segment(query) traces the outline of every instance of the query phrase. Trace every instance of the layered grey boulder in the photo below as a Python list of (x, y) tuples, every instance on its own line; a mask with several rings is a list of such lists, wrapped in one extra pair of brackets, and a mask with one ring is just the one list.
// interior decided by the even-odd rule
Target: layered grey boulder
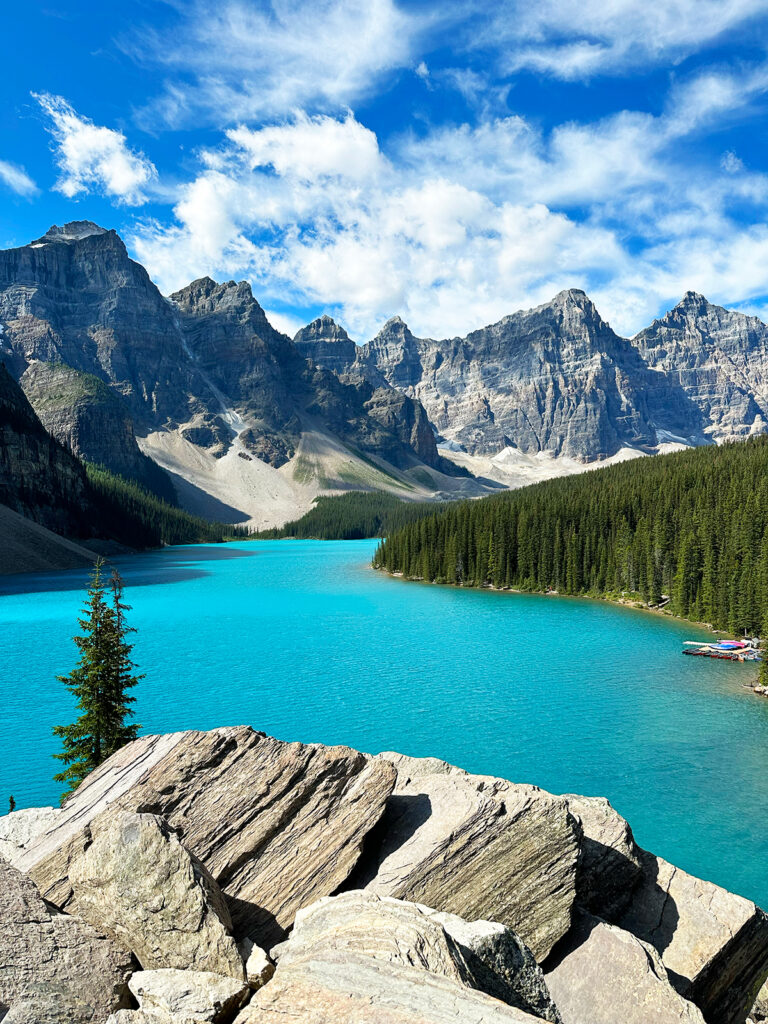
[(86, 826), (86, 848), (70, 865), (69, 878), (74, 893), (68, 909), (111, 935), (120, 945), (133, 952), (144, 969), (171, 968), (211, 972), (244, 980), (244, 964), (231, 933), (230, 915), (222, 893), (203, 865), (185, 849), (161, 817), (117, 809), (105, 811)]
[(558, 950), (556, 963), (547, 969), (546, 982), (565, 1024), (657, 1024), (704, 1024), (704, 1018), (698, 1008), (678, 994), (672, 985), (657, 950), (628, 932), (582, 913), (564, 947)]
[(641, 882), (643, 873), (641, 858), (642, 851), (636, 845), (632, 831), (626, 820), (617, 813), (605, 798), (580, 796), (568, 794), (566, 798), (570, 812), (578, 819), (582, 831), (577, 878), (577, 901), (582, 908), (614, 924), (631, 903), (633, 891)]
[(620, 925), (657, 949), (674, 985), (683, 996), (698, 1005), (709, 1024), (743, 1024), (757, 991), (768, 976), (768, 916), (752, 902), (687, 873), (652, 854), (642, 853), (643, 878)]
[(533, 786), (517, 785), (492, 777), (473, 775), (434, 759), (417, 759), (394, 754), (381, 754), (377, 760), (397, 766), (397, 782), (382, 822), (366, 845), (365, 854), (349, 883), (351, 887), (415, 902), (471, 920), (492, 919), (509, 927), (528, 945), (538, 961), (542, 961), (570, 927), (575, 896), (580, 831), (564, 797), (555, 797)]
[(475, 990), (472, 969), (461, 949), (427, 908), (384, 897), (357, 892), (349, 892), (317, 903), (298, 914), (293, 933), (283, 949), (274, 979), (256, 994), (248, 1007), (237, 1019), (238, 1024), (254, 1024), (288, 1017), (299, 1024), (366, 1024), (445, 1024), (459, 1020), (466, 1024), (520, 1024), (541, 1019)]
[(52, 910), (42, 900), (33, 882), (6, 862), (0, 859), (0, 1016), (10, 1024), (91, 1024), (101, 1024), (112, 1010), (128, 1005), (127, 981), (135, 965), (131, 956), (87, 923)]
[(443, 927), (447, 934), (457, 945), (463, 954), (471, 971), (473, 987), (492, 995), (506, 1003), (556, 1024), (564, 1024), (549, 991), (544, 975), (530, 950), (511, 929), (497, 922), (483, 920), (468, 922), (455, 915), (433, 911), (427, 908), (420, 908)]
[(616, 924), (656, 949), (677, 992), (700, 1008), (706, 1020), (715, 1024), (742, 1024), (755, 992), (768, 974), (768, 916), (751, 902), (706, 881), (696, 878), (638, 847), (627, 822), (603, 798), (566, 797), (572, 813), (578, 818), (583, 832), (577, 882), (577, 902), (585, 910)]
[(189, 852), (202, 862), (226, 895), (237, 939), (249, 937), (266, 949), (283, 937), (299, 909), (336, 890), (347, 878), (357, 862), (365, 837), (381, 816), (395, 780), (395, 769), (387, 761), (373, 760), (348, 748), (281, 742), (245, 727), (141, 738), (120, 750), (91, 775), (68, 801), (54, 828), (38, 838), (19, 863), (35, 880), (46, 898), (61, 908), (69, 905), (74, 894), (69, 874), (72, 863), (84, 851), (88, 841), (87, 825), (108, 805), (162, 816)]

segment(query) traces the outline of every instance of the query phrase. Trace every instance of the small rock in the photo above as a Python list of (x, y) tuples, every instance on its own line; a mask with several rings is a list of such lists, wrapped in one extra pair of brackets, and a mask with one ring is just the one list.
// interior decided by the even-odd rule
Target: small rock
[(232, 1019), (246, 1001), (250, 991), (247, 985), (232, 978), (208, 972), (167, 969), (139, 971), (130, 978), (129, 987), (139, 1003), (139, 1008), (143, 1013), (181, 1019), (190, 1024), (222, 1024)]
[(474, 987), (511, 1005), (555, 1024), (562, 1024), (561, 1018), (549, 992), (543, 972), (528, 948), (511, 929), (497, 922), (483, 921), (467, 922), (455, 915), (420, 908), (443, 926), (447, 934), (458, 945), (465, 957), (472, 974)]
[(250, 987), (255, 990), (259, 989), (271, 979), (275, 970), (275, 964), (265, 951), (251, 940), (247, 938), (239, 945), (240, 954), (245, 962), (246, 978)]
[(72, 861), (68, 872), (74, 894), (69, 909), (104, 930), (135, 955), (146, 970), (163, 967), (210, 971), (243, 980), (245, 967), (231, 934), (231, 918), (220, 889), (200, 862), (189, 853), (160, 817), (117, 809), (105, 811), (88, 826), (89, 840), (86, 850)]

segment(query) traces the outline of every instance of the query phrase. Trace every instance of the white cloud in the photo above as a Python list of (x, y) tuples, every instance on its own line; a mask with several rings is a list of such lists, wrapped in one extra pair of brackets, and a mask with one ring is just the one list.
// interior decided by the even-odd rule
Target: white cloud
[(143, 29), (122, 45), (133, 57), (145, 63), (182, 73), (186, 80), (171, 82), (164, 93), (141, 113), (148, 122), (179, 126), (206, 115), (218, 125), (288, 114), (294, 109), (310, 107), (338, 111), (369, 95), (385, 72), (413, 65), (415, 40), (435, 18), (407, 12), (392, 0), (272, 0), (260, 4), (249, 0), (225, 0), (216, 6), (201, 0), (177, 7), (179, 21), (166, 33)]
[(70, 198), (84, 192), (98, 191), (103, 192), (120, 202), (139, 206), (147, 200), (147, 189), (156, 177), (156, 168), (142, 153), (131, 150), (124, 135), (119, 131), (95, 124), (89, 119), (78, 114), (64, 98), (47, 94), (33, 94), (50, 120), (49, 130), (56, 143), (56, 160), (61, 174), (55, 188)]
[(0, 159), (0, 181), (18, 195), (28, 198), (36, 194), (39, 190), (35, 182), (26, 172), (23, 167), (7, 161)]
[(305, 320), (293, 314), (275, 310), (267, 309), (265, 313), (270, 324), (279, 331), (293, 338), (300, 329), (307, 324)]
[(495, 8), (494, 16), (481, 22), (472, 33), (471, 45), (491, 47), (499, 52), (502, 66), (509, 72), (526, 69), (568, 80), (587, 79), (599, 73), (624, 73), (657, 64), (677, 64), (693, 53), (715, 44), (727, 34), (743, 27), (751, 20), (768, 12), (767, 0), (636, 0), (539, 0), (535, 4), (524, 0), (503, 0)]
[(398, 311), (426, 333), (455, 334), (501, 316), (534, 296), (538, 302), (572, 283), (587, 283), (590, 273), (607, 273), (623, 256), (611, 233), (595, 225), (577, 223), (541, 204), (491, 198), (479, 190), (448, 178), (431, 166), (422, 171), (398, 168), (380, 152), (374, 136), (351, 116), (342, 119), (301, 117), (289, 123), (256, 130), (240, 128), (229, 133), (227, 147), (204, 156), (205, 168), (185, 189), (175, 209), (176, 225), (143, 224), (130, 240), (134, 250), (167, 292), (203, 273), (228, 276), (247, 272), (266, 304), (321, 305), (339, 311), (357, 337), (368, 337), (384, 318)]

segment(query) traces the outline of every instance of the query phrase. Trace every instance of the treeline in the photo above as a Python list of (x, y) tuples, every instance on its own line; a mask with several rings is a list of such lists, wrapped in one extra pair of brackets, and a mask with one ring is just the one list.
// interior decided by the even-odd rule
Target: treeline
[(768, 438), (763, 436), (718, 447), (703, 447), (676, 454), (639, 459), (571, 477), (554, 480), (472, 502), (455, 503), (387, 535), (374, 556), (374, 566), (415, 579), (477, 587), (488, 586), (573, 595), (615, 596), (628, 594), (655, 606), (668, 595), (673, 613), (735, 632), (763, 630), (768, 610)]
[(316, 499), (314, 507), (299, 519), (286, 523), (283, 527), (259, 532), (253, 535), (258, 539), (275, 539), (286, 538), (335, 540), (342, 539), (359, 539), (383, 536), (427, 515), (438, 507), (434, 502), (417, 503), (404, 501), (391, 494), (380, 491), (366, 492), (355, 491), (335, 496), (321, 496)]
[(208, 522), (166, 502), (134, 482), (118, 476), (101, 467), (85, 463), (88, 485), (93, 505), (97, 511), (97, 521), (107, 536), (131, 547), (142, 548), (171, 544), (218, 542), (232, 538), (244, 538), (248, 534), (244, 528)]

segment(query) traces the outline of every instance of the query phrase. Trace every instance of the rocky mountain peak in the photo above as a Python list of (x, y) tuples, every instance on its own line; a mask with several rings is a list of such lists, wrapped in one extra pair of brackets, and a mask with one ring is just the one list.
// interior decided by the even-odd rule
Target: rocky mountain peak
[(677, 311), (681, 311), (688, 315), (706, 314), (712, 305), (703, 294), (691, 290), (688, 290), (672, 312)]
[(42, 237), (31, 244), (43, 244), (54, 241), (61, 241), (68, 242), (79, 241), (91, 236), (108, 234), (111, 232), (88, 220), (82, 220), (69, 222), (61, 226), (53, 224)]
[(320, 342), (333, 343), (344, 343), (352, 341), (345, 329), (336, 323), (334, 319), (325, 313), (298, 331), (294, 337), (295, 344)]
[(192, 282), (184, 288), (170, 295), (170, 300), (178, 307), (185, 312), (198, 315), (202, 314), (223, 313), (254, 318), (260, 323), (266, 322), (266, 317), (262, 308), (253, 295), (250, 284), (246, 281), (236, 282), (232, 280), (220, 284), (206, 276)]

